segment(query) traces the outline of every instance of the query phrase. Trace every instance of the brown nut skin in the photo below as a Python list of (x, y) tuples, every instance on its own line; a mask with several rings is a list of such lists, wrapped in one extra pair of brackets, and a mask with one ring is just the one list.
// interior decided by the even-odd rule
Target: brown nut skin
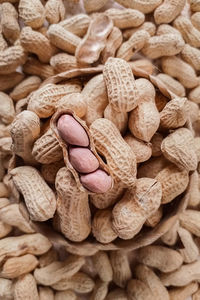
[(68, 143), (74, 145), (86, 147), (89, 145), (89, 139), (86, 132), (85, 131), (81, 125), (70, 115), (65, 114), (67, 115), (62, 115), (59, 119), (57, 124), (58, 128), (58, 130), (62, 138)]
[(78, 172), (83, 173), (90, 173), (95, 171), (99, 167), (99, 163), (97, 159), (93, 153), (87, 148), (77, 147), (70, 147), (69, 150), (69, 158), (70, 162), (72, 165)]
[(104, 171), (99, 169), (94, 172), (89, 174), (83, 175), (80, 176), (80, 180), (85, 188), (95, 193), (104, 193), (108, 191), (111, 187), (112, 183), (111, 177)]

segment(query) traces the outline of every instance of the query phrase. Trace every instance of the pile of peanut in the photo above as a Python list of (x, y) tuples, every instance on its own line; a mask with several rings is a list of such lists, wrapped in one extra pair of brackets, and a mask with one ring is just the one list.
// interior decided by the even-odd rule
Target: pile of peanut
[(5, 300), (174, 300), (200, 299), (200, 129), (200, 0), (0, 0), (0, 299)]

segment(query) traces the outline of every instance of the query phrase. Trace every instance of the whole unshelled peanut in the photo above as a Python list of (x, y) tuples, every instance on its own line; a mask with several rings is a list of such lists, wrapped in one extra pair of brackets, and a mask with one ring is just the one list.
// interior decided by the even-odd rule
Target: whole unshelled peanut
[(20, 30), (19, 24), (18, 21), (18, 14), (14, 6), (10, 3), (3, 3), (1, 6), (1, 19), (2, 31), (6, 39), (10, 41), (12, 43), (18, 39), (19, 38)]
[(154, 17), (156, 24), (166, 23), (170, 23), (171, 22), (179, 15), (183, 8), (185, 4), (185, 0), (164, 0), (162, 4), (161, 4), (155, 9), (154, 13)]
[(19, 15), (25, 23), (27, 26), (31, 26), (33, 28), (40, 28), (43, 24), (45, 16), (45, 12), (44, 7), (41, 2), (40, 0), (31, 1), (31, 2), (28, 0), (20, 0), (19, 7)]
[(116, 2), (117, 2), (123, 6), (126, 7), (138, 10), (146, 14), (151, 12), (154, 11), (155, 8), (160, 5), (162, 1), (160, 0), (148, 0), (150, 1), (142, 0), (116, 0)]

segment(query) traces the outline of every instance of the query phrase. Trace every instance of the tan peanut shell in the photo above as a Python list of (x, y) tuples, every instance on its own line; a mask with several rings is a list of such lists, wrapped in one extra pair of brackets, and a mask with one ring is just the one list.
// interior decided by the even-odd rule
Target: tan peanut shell
[(200, 98), (199, 100), (200, 94), (200, 85), (199, 85), (190, 91), (188, 96), (189, 100), (190, 100), (198, 104), (200, 103)]
[(122, 134), (124, 134), (126, 131), (128, 123), (128, 113), (126, 112), (120, 112), (115, 110), (111, 104), (108, 104), (104, 111), (104, 118), (105, 118), (113, 122)]
[[(40, 255), (48, 251), (51, 247), (52, 246), (50, 242), (46, 237), (39, 233), (36, 233), (32, 234), (27, 234), (19, 236), (13, 237), (7, 237), (3, 239), (0, 240), (0, 259), (13, 256), (14, 257), (20, 256), (26, 254)], [(21, 246), (23, 243), (24, 247), (22, 248)]]
[(64, 4), (62, 0), (48, 0), (45, 6), (45, 14), (47, 21), (51, 24), (59, 23), (61, 21), (65, 18), (65, 8)]
[(36, 282), (32, 274), (28, 273), (30, 274), (26, 274), (19, 277), (14, 286), (14, 299), (19, 300), (26, 299), (35, 300), (39, 300), (39, 296)]
[(137, 259), (139, 262), (151, 267), (155, 268), (165, 273), (171, 272), (177, 269), (182, 265), (183, 261), (183, 259), (179, 252), (175, 250), (166, 247), (155, 245), (151, 245), (142, 248), (138, 250), (137, 257)]
[(169, 295), (167, 290), (162, 283), (159, 278), (152, 269), (142, 264), (140, 264), (136, 266), (135, 271), (136, 278), (137, 278), (146, 284), (150, 289), (155, 298), (155, 299), (162, 300), (170, 300)]
[[(105, 172), (112, 175), (112, 170), (111, 170), (109, 165), (105, 164), (101, 158), (98, 154), (96, 150), (96, 144), (92, 130), (91, 130), (87, 127), (85, 122), (79, 118), (75, 114), (72, 110), (68, 109), (63, 110), (61, 109), (55, 113), (51, 121), (51, 127), (54, 134), (54, 135), (59, 143), (59, 144), (62, 149), (65, 163), (70, 172), (72, 173), (78, 187), (82, 192), (88, 192), (90, 191), (85, 188), (84, 188), (80, 181), (78, 172), (75, 170), (69, 161), (68, 150), (68, 146), (64, 140), (61, 137), (58, 131), (57, 126), (57, 122), (60, 116), (64, 114), (68, 114), (74, 117), (77, 122), (81, 125), (86, 132), (89, 138), (89, 147), (92, 152), (98, 160), (100, 165), (101, 169), (107, 171)], [(111, 189), (113, 184), (112, 182), (111, 187)]]
[(180, 225), (186, 229), (193, 234), (199, 237), (200, 235), (200, 231), (199, 220), (200, 216), (199, 211), (197, 211), (192, 209), (188, 209), (186, 210), (180, 214)]
[(154, 297), (151, 291), (147, 285), (143, 282), (139, 280), (135, 279), (131, 279), (128, 283), (126, 290), (127, 290), (128, 299), (131, 300), (140, 299), (153, 300), (154, 298)]
[(136, 87), (139, 92), (139, 99), (142, 99), (141, 100), (136, 108), (137, 109), (132, 110), (129, 117), (129, 121), (128, 126), (131, 132), (135, 137), (144, 141), (145, 142), (149, 142), (159, 127), (160, 119), (159, 113), (155, 104), (155, 91), (153, 86), (148, 80), (144, 79), (140, 79), (136, 80)]
[(63, 96), (56, 105), (57, 110), (62, 109), (71, 109), (77, 116), (81, 118), (84, 117), (87, 111), (87, 104), (82, 94), (80, 93), (74, 93)]
[[(192, 299), (193, 300), (199, 300), (200, 294), (200, 289), (198, 289), (194, 294), (193, 292)], [(196, 284), (194, 283), (189, 284), (193, 286)]]
[(106, 4), (108, 0), (101, 0), (97, 2), (94, 0), (83, 0), (84, 7), (86, 11), (88, 14), (92, 12), (100, 10), (105, 4), (106, 6)]
[(90, 300), (104, 300), (108, 292), (108, 283), (106, 282), (100, 281), (102, 280), (97, 279), (97, 281), (96, 281), (94, 289), (90, 297)]
[(95, 284), (93, 280), (86, 274), (82, 272), (77, 272), (76, 274), (69, 278), (65, 278), (52, 285), (53, 289), (62, 291), (67, 290), (72, 290), (77, 293), (84, 294), (86, 294), (90, 292), (94, 289)]
[(111, 189), (107, 192), (103, 194), (94, 194), (90, 195), (90, 200), (95, 207), (100, 209), (104, 209), (107, 208), (115, 203), (122, 197), (124, 191), (124, 187), (122, 182), (115, 180), (112, 189)]
[(200, 45), (200, 32), (194, 27), (189, 18), (182, 16), (180, 16), (176, 18), (173, 24), (174, 27), (179, 30), (183, 37), (186, 43), (190, 44), (193, 47), (199, 47)]
[(108, 209), (103, 209), (105, 210), (100, 210), (96, 212), (93, 218), (92, 223), (92, 233), (96, 240), (103, 244), (106, 244), (111, 242), (117, 238), (117, 235), (115, 231), (113, 230), (112, 225), (112, 211)]
[(90, 210), (88, 200), (88, 194), (84, 191), (80, 191), (72, 174), (66, 167), (62, 167), (57, 173), (55, 182), (56, 188), (58, 194), (57, 203), (57, 214), (59, 219), (59, 223), (60, 229), (64, 236), (73, 241), (79, 242), (87, 238), (91, 230), (91, 222), (90, 218), (91, 218)]
[(80, 13), (81, 14), (77, 14), (69, 18), (67, 18), (59, 23), (62, 27), (74, 34), (80, 37), (84, 36), (86, 33), (91, 20), (90, 16), (89, 15)]
[(103, 70), (103, 74), (105, 82), (107, 88), (108, 96), (109, 103), (112, 105), (115, 110), (119, 111), (128, 112), (134, 109), (137, 105), (139, 100), (138, 95), (138, 91), (136, 87), (134, 77), (131, 70), (130, 66), (126, 62), (121, 59), (117, 58), (109, 58), (106, 63)]
[(24, 27), (21, 32), (20, 36), (20, 40), (21, 44), (26, 51), (36, 54), (41, 62), (45, 63), (49, 62), (50, 59), (54, 51), (54, 50), (48, 39), (41, 33), (32, 29), (31, 27)]
[(122, 182), (126, 186), (132, 186), (135, 184), (136, 168), (136, 160), (135, 156), (130, 147), (122, 138), (119, 131), (114, 124), (110, 121), (106, 119), (101, 118), (93, 122), (90, 127), (90, 132), (93, 137), (96, 149), (101, 154), (106, 158), (107, 164), (110, 171), (114, 178)]
[(189, 178), (187, 170), (181, 170), (176, 166), (172, 164), (170, 164), (164, 168), (159, 172), (155, 178), (161, 183), (162, 187), (162, 202), (163, 204), (171, 202), (173, 200), (179, 195), (185, 191), (187, 187), (189, 182)]
[(53, 133), (53, 132), (50, 127), (39, 139), (37, 139), (33, 146), (32, 153), (33, 156), (36, 160), (37, 161), (43, 164), (47, 164), (59, 161), (61, 160), (63, 156), (61, 147), (60, 146), (56, 138)]
[(163, 135), (158, 132), (156, 133), (155, 133), (151, 140), (151, 142), (152, 156), (154, 157), (162, 155), (161, 146), (161, 144), (163, 140)]
[(69, 290), (70, 291), (66, 290), (68, 291), (58, 292), (56, 292), (55, 297), (52, 299), (59, 300), (77, 300), (77, 296), (74, 292)]
[(152, 12), (155, 8), (161, 4), (161, 0), (118, 0), (115, 2), (117, 2), (122, 5), (126, 7), (135, 9), (140, 11), (146, 14)]
[(26, 59), (26, 54), (24, 48), (20, 45), (15, 45), (10, 47), (9, 47), (3, 51), (0, 52), (0, 74), (9, 74), (15, 71), (18, 66), (25, 63)]
[(1, 221), (5, 222), (5, 223), (18, 228), (23, 232), (28, 233), (33, 233), (34, 231), (33, 226), (32, 228), (31, 223), (29, 220), (29, 216), (27, 211), (25, 207), (22, 203), (18, 204), (16, 203), (12, 203), (14, 204), (11, 204), (1, 208), (0, 211), (0, 217)]
[(0, 222), (0, 238), (3, 238), (7, 236), (12, 230), (13, 229), (12, 226), (9, 225), (1, 221)]
[(184, 126), (188, 118), (188, 111), (187, 102), (187, 98), (181, 98), (177, 97), (168, 102), (164, 108), (160, 113), (160, 125), (165, 128), (170, 129), (178, 128)]
[(30, 219), (37, 221), (43, 221), (53, 217), (56, 207), (56, 201), (54, 193), (41, 176), (39, 172), (35, 168), (27, 166), (21, 166), (23, 167), (18, 167), (12, 170), (10, 173), (15, 184), (18, 190), (23, 194), (26, 205), (30, 215)]
[(180, 53), (184, 46), (184, 41), (181, 35), (172, 34), (168, 33), (170, 34), (165, 34), (158, 36), (154, 36), (149, 38), (142, 49), (142, 53), (146, 56), (152, 59), (155, 59), (164, 56), (172, 56), (177, 54)]
[(8, 46), (8, 45), (3, 35), (2, 30), (2, 26), (0, 26), (0, 49), (1, 51), (5, 50)]
[(81, 41), (81, 39), (77, 36), (69, 31), (63, 28), (61, 25), (57, 24), (52, 24), (48, 29), (47, 34), (51, 43), (60, 49), (67, 52), (71, 54), (74, 54), (77, 46), (78, 46)]
[(196, 11), (200, 11), (200, 4), (199, 0), (191, 0), (190, 3), (191, 10), (195, 12)]
[(147, 178), (141, 178), (136, 181), (136, 187), (131, 189), (127, 190), (122, 198), (114, 207), (112, 212), (113, 218), (113, 228), (119, 236), (121, 238), (125, 239), (129, 239), (135, 236), (140, 230), (148, 217), (152, 214), (159, 208), (161, 200), (162, 194), (161, 184), (157, 181), (153, 179)]
[(105, 63), (109, 57), (114, 57), (117, 50), (120, 46), (122, 44), (123, 38), (122, 34), (119, 28), (118, 28), (114, 26), (112, 30), (107, 39), (105, 47), (102, 52), (101, 55), (102, 64), (103, 63)]
[(152, 150), (150, 144), (146, 143), (145, 142), (134, 137), (132, 134), (129, 133), (124, 136), (124, 138), (125, 142), (130, 146), (136, 157), (137, 163), (143, 162), (148, 160), (151, 156), (152, 154)]
[(15, 115), (15, 111), (13, 102), (11, 98), (6, 94), (4, 92), (0, 92), (0, 120), (5, 124), (10, 124), (13, 120)]
[(55, 183), (56, 175), (60, 168), (64, 167), (64, 162), (65, 161), (61, 160), (56, 162), (48, 164), (43, 164), (41, 168), (41, 172), (42, 176), (45, 180), (46, 181), (49, 183), (53, 184)]
[(24, 161), (31, 162), (33, 161), (33, 158), (31, 154), (34, 141), (36, 140), (40, 133), (40, 121), (38, 117), (35, 113), (30, 111), (24, 110), (24, 111), (18, 114), (15, 118), (11, 125), (11, 127), (10, 131), (13, 143), (13, 147), (12, 149), (14, 153), (15, 153), (24, 159)]
[(200, 13), (198, 12), (194, 13), (191, 17), (191, 21), (194, 27), (196, 27), (199, 31), (200, 27)]
[(38, 299), (43, 300), (54, 300), (54, 293), (52, 289), (48, 287), (39, 287), (39, 296), (40, 298)]
[(178, 234), (182, 243), (184, 247), (178, 250), (183, 257), (183, 259), (185, 263), (191, 263), (197, 260), (199, 255), (199, 251), (198, 247), (194, 241), (191, 233), (185, 229), (181, 227), (179, 227), (178, 230)]
[(145, 30), (139, 30), (134, 33), (131, 36), (128, 41), (125, 41), (120, 47), (117, 52), (117, 58), (119, 58), (129, 61), (134, 55), (136, 53), (142, 49), (150, 37), (149, 33)]
[(166, 23), (170, 23), (179, 15), (183, 8), (185, 4), (185, 0), (164, 0), (162, 4), (161, 4), (155, 9), (154, 13), (154, 17), (156, 24)]
[(159, 224), (160, 220), (162, 219), (163, 213), (163, 208), (161, 205), (158, 210), (148, 218), (147, 219), (145, 223), (146, 226), (154, 228), (152, 227), (154, 227)]
[(58, 254), (53, 246), (50, 250), (43, 254), (38, 258), (39, 262), (39, 267), (44, 267), (50, 264), (54, 261), (58, 260)]
[(83, 100), (87, 103), (87, 109), (85, 117), (86, 124), (89, 125), (97, 119), (103, 117), (104, 111), (108, 103), (107, 92), (106, 87), (103, 76), (102, 74), (95, 76), (87, 82), (82, 91), (81, 94), (83, 96)]
[(109, 257), (107, 253), (103, 251), (98, 251), (92, 258), (93, 263), (99, 277), (100, 277), (101, 281), (106, 282), (111, 282), (113, 278), (113, 272), (111, 264)]
[(164, 73), (160, 73), (157, 75), (157, 79), (158, 78), (166, 85), (169, 90), (170, 90), (175, 94), (180, 97), (184, 97), (185, 95), (185, 89), (183, 85), (178, 81), (170, 76)]
[(31, 2), (28, 0), (20, 0), (19, 7), (19, 15), (25, 23), (27, 26), (31, 26), (33, 28), (38, 28), (42, 26), (44, 21), (45, 16), (45, 12), (44, 7), (41, 2), (40, 0), (32, 1)]
[(38, 261), (36, 257), (30, 254), (28, 254), (18, 257), (8, 258), (2, 267), (0, 274), (2, 277), (10, 279), (15, 278), (16, 278), (22, 275), (33, 271), (36, 267), (38, 265)]
[(118, 288), (117, 288), (113, 290), (108, 293), (105, 299), (106, 300), (126, 300), (128, 299), (126, 294), (125, 290)]
[(76, 57), (72, 55), (70, 55), (66, 53), (59, 53), (51, 57), (50, 61), (50, 65), (54, 68), (55, 71), (59, 73), (62, 72), (76, 68), (78, 68), (78, 65)]
[(8, 279), (0, 278), (0, 296), (5, 299), (12, 300), (13, 298), (13, 285), (12, 281)]
[(147, 59), (139, 59), (135, 61), (129, 61), (129, 64), (131, 68), (134, 75), (136, 76), (140, 76), (145, 73), (140, 73), (144, 70), (147, 74), (152, 75), (152, 74), (154, 70), (154, 65)]
[[(193, 207), (197, 207), (197, 206), (200, 202), (200, 198), (199, 181), (199, 175), (197, 171), (194, 171), (190, 176), (190, 180), (188, 189), (189, 191), (189, 197), (188, 206)], [(197, 137), (196, 139), (198, 139)], [(198, 152), (199, 154), (199, 151)]]
[(9, 191), (5, 184), (2, 182), (0, 182), (0, 198), (5, 198), (9, 197), (10, 192)]
[(40, 88), (39, 87), (41, 83), (41, 79), (37, 76), (32, 76), (28, 77), (16, 86), (10, 94), (10, 97), (15, 101), (17, 101), (28, 96), (29, 94), (30, 93), (38, 88)]
[(29, 58), (25, 64), (24, 63), (23, 70), (24, 72), (30, 75), (34, 75), (38, 76), (43, 79), (45, 79), (54, 75), (54, 71), (53, 67), (48, 64), (44, 64), (40, 62), (40, 61), (35, 58), (31, 57), (32, 58)]
[(111, 18), (115, 26), (121, 29), (123, 29), (131, 27), (137, 27), (143, 23), (144, 21), (144, 14), (137, 10), (129, 9), (130, 8), (126, 9), (123, 10), (115, 8), (111, 8), (107, 10), (106, 10), (105, 14), (110, 18)]
[(199, 58), (200, 54), (200, 50), (196, 48), (189, 45), (190, 44), (185, 44), (185, 45), (182, 51), (181, 50), (181, 55), (184, 60), (188, 63), (196, 70), (200, 70), (200, 60)]
[(18, 14), (15, 8), (12, 4), (7, 2), (8, 3), (3, 3), (1, 6), (1, 22), (2, 30), (3, 34), (7, 40), (8, 40), (12, 43), (18, 39), (20, 34), (20, 27), (18, 21)]
[(34, 272), (34, 276), (37, 282), (38, 283), (43, 285), (48, 286), (52, 285), (58, 282), (64, 278), (69, 278), (79, 271), (81, 267), (85, 262), (84, 257), (79, 257), (75, 255), (69, 255), (66, 260), (62, 261), (55, 261), (45, 267), (41, 268), (36, 268)]
[(127, 253), (123, 251), (111, 251), (110, 254), (110, 261), (112, 266), (113, 272), (113, 280), (116, 285), (122, 288), (125, 288), (126, 285), (128, 280), (130, 280), (132, 276), (131, 268), (130, 267)]
[[(99, 57), (101, 52), (105, 47), (107, 38), (111, 32), (113, 28), (113, 23), (111, 19), (107, 16), (103, 15), (100, 15), (91, 21), (89, 27), (85, 36), (79, 44), (77, 48), (76, 49), (75, 56), (78, 62), (84, 64), (91, 64), (97, 61)], [(100, 28), (103, 28), (103, 31), (100, 31)]]
[(68, 94), (79, 92), (81, 88), (80, 87), (79, 83), (75, 82), (67, 82), (69, 83), (56, 85), (50, 83), (33, 92), (29, 97), (27, 109), (32, 111), (36, 113), (40, 118), (46, 118), (52, 115), (56, 109), (56, 105), (60, 99), (64, 96)]
[(167, 286), (171, 285), (172, 286), (184, 286), (192, 282), (192, 281), (199, 280), (200, 276), (199, 274), (199, 270), (200, 262), (198, 261), (194, 262), (193, 263), (180, 266), (180, 268), (173, 272), (166, 274), (162, 274), (160, 278), (164, 285)]
[(196, 154), (194, 150), (194, 139), (192, 134), (190, 130), (186, 128), (179, 128), (172, 133), (167, 136), (163, 141), (161, 145), (161, 149), (165, 157), (169, 160), (174, 163), (179, 167), (183, 169), (185, 168), (188, 171), (195, 170), (197, 166), (197, 158)]
[(176, 244), (178, 237), (178, 231), (179, 225), (179, 221), (176, 221), (174, 225), (161, 237), (162, 242), (167, 245), (171, 246)]
[[(173, 300), (177, 300), (188, 299), (188, 297), (190, 297), (196, 292), (198, 288), (198, 284), (196, 282), (192, 282), (184, 287), (176, 288), (174, 288), (169, 291), (170, 299)], [(192, 299), (194, 299), (193, 297)]]
[(198, 84), (198, 79), (196, 75), (195, 71), (192, 66), (185, 62), (181, 59), (178, 57), (174, 56), (172, 57), (163, 57), (161, 60), (161, 61), (163, 72), (169, 75), (178, 79), (182, 85), (186, 88), (193, 88), (197, 86)]
[(139, 27), (127, 29), (123, 31), (123, 36), (125, 39), (129, 39), (132, 35), (134, 33), (139, 30), (144, 30), (148, 32), (150, 36), (154, 36), (156, 31), (156, 27), (154, 23), (150, 22), (146, 21), (148, 22), (145, 22), (141, 25)]

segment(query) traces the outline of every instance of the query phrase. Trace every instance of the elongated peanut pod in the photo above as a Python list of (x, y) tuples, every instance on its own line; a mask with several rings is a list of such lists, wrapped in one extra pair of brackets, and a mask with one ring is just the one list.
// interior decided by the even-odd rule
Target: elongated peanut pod
[(28, 274), (20, 276), (15, 284), (14, 289), (14, 299), (18, 300), (25, 299), (35, 300), (39, 300), (39, 295), (38, 293), (36, 281), (32, 274)]
[(17, 188), (23, 195), (26, 203), (27, 208), (30, 214), (31, 219), (37, 221), (43, 221), (52, 218), (55, 212), (56, 206), (56, 201), (54, 193), (51, 189), (46, 183), (39, 173), (35, 168), (28, 166), (21, 166), (23, 167), (18, 167), (12, 170), (10, 173)]

